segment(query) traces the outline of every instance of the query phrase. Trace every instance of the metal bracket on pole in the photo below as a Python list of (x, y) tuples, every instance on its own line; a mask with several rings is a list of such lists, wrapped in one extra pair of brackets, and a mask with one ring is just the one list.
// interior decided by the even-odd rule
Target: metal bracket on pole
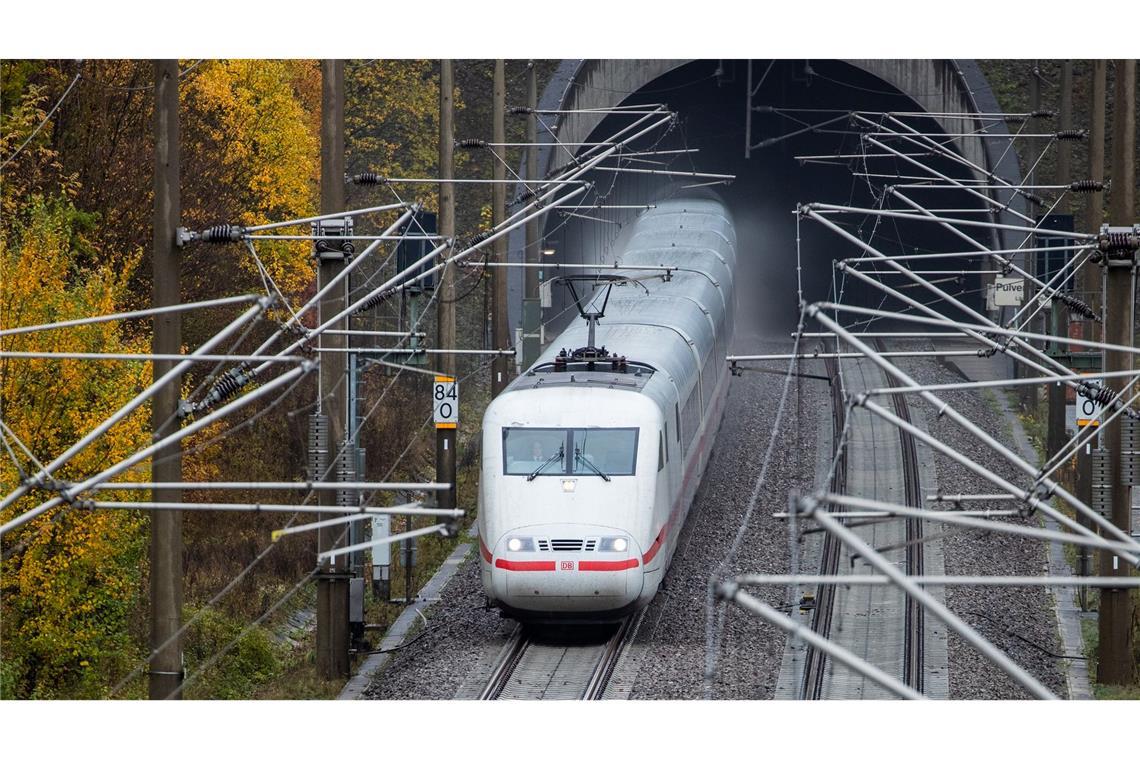
[(324, 219), (311, 222), (312, 235), (315, 239), (313, 257), (321, 261), (349, 261), (355, 252), (354, 243), (344, 238), (350, 238), (353, 234), (354, 225), (352, 216), (348, 216), (338, 219)]
[(1129, 226), (1110, 226), (1106, 224), (1101, 227), (1100, 232), (1096, 239), (1097, 247), (1097, 261), (1111, 267), (1131, 267), (1137, 265), (1137, 253), (1140, 249), (1140, 224)]

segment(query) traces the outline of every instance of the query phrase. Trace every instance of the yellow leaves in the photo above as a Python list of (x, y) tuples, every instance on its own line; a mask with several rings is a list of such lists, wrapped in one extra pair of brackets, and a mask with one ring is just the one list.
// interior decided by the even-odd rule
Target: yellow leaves
[[(235, 197), (243, 211), (238, 223), (250, 225), (309, 215), (315, 211), (319, 163), (318, 125), (313, 118), (314, 104), (304, 100), (311, 96), (314, 61), (227, 60), (202, 63), (200, 74), (189, 82), (182, 97), (190, 130), (199, 130), (208, 138), (201, 159), (222, 166), (220, 179), (226, 193)], [(259, 246), (258, 252), (270, 273), (287, 294), (299, 293), (312, 278), (308, 246), (284, 243)], [(256, 265), (246, 257), (241, 264), (252, 271)]]
[[(74, 666), (98, 667), (110, 657), (121, 657), (130, 646), (125, 620), (137, 597), (144, 518), (129, 512), (89, 512), (74, 510), (48, 512), (13, 535), (24, 547), (5, 560), (0, 577), (3, 603), (5, 660), (37, 662), (36, 683), (25, 687), (26, 695), (50, 695), (74, 678)], [(116, 257), (95, 257), (100, 263), (84, 266), (74, 247), (73, 224), (77, 213), (67, 200), (27, 199), (22, 224), (0, 240), (0, 272), (6, 273), (0, 288), (0, 320), (5, 326), (51, 322), (115, 311), (125, 298), (127, 282), (139, 255), (138, 251)], [(0, 401), (4, 420), (43, 462), (52, 460), (132, 396), (149, 376), (149, 366), (143, 363), (0, 359)], [(145, 338), (124, 339), (116, 322), (6, 337), (0, 343), (5, 349), (98, 352), (126, 352), (146, 349)], [(123, 421), (54, 475), (71, 481), (86, 476), (129, 454), (147, 441), (148, 416), (143, 409)], [(19, 476), (10, 458), (0, 456), (0, 483), (13, 488)], [(39, 490), (16, 503), (16, 510), (27, 509), (47, 497)], [(16, 546), (5, 537), (5, 552)], [(145, 471), (128, 477), (146, 477)]]

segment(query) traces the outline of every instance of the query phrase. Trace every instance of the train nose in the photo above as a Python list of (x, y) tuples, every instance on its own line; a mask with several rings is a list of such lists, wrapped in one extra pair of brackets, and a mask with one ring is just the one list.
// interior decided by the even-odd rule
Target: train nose
[(643, 578), (639, 548), (628, 533), (598, 526), (563, 526), (551, 525), (534, 527), (510, 532), (497, 542), (493, 554), (492, 575), (496, 597), (515, 609), (549, 612), (584, 612), (617, 609), (634, 602), (642, 592)]

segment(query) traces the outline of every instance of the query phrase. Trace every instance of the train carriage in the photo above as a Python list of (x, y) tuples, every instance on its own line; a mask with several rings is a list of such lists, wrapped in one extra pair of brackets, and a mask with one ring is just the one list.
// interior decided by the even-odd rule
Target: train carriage
[(594, 621), (621, 617), (651, 601), (675, 552), (677, 538), (704, 470), (721, 415), (729, 377), (725, 356), (733, 336), (735, 236), (730, 214), (712, 194), (661, 201), (635, 219), (615, 248), (622, 266), (675, 267), (661, 277), (647, 280), (645, 270), (606, 269), (638, 280), (612, 283), (594, 296), (584, 314), (605, 311), (600, 319), (576, 321), (553, 341), (545, 353), (489, 405), (484, 416), (478, 522), (483, 585), (490, 600), (509, 615), (520, 619)]

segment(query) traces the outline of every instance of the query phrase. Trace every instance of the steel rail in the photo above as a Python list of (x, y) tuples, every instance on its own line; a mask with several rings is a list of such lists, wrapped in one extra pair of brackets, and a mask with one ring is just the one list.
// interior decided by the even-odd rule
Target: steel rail
[[(834, 475), (829, 487), (832, 491), (843, 493), (847, 491), (847, 451), (843, 440), (847, 411), (842, 375), (837, 360), (830, 358), (825, 360), (832, 408), (832, 457), (837, 459)], [(800, 691), (802, 699), (817, 700), (822, 699), (827, 653), (826, 649), (810, 647), (806, 654)], [(815, 599), (816, 603), (809, 630), (825, 639), (829, 639), (835, 604), (835, 591), (833, 585), (817, 584)], [(821, 574), (836, 574), (839, 568), (841, 544), (828, 533), (823, 536), (819, 564)], [(840, 505), (836, 510), (842, 512), (844, 508)]]
[[(853, 520), (858, 519), (863, 520), (871, 518), (878, 518), (901, 519), (895, 512), (881, 510), (859, 511), (846, 511), (833, 513), (839, 519)], [(963, 510), (955, 509), (952, 514), (956, 515), (982, 518), (995, 517), (1019, 517), (1022, 513), (1016, 510)], [(774, 519), (787, 519), (794, 518), (794, 513), (782, 511), (771, 514)], [(926, 501), (934, 501), (936, 497), (928, 497)], [(1007, 494), (1005, 496), (1013, 497)]]
[(532, 642), (523, 625), (518, 624), (509, 639), (498, 662), (495, 667), (487, 684), (479, 696), (479, 700), (497, 700), (509, 682), (510, 678), (526, 651)]
[(417, 205), (404, 202), (397, 203), (359, 209), (349, 210), (295, 219), (250, 226), (242, 226), (243, 233), (256, 232), (321, 221), (359, 216), (366, 214), (406, 208)]
[[(879, 281), (864, 274), (856, 269), (847, 267), (840, 263), (835, 266), (840, 272), (847, 272), (864, 282), (891, 294), (895, 297), (920, 311), (941, 320), (940, 325), (951, 321), (929, 306), (907, 296)], [(981, 315), (953, 296), (922, 278), (912, 274), (910, 279), (933, 294), (961, 311), (978, 319), (988, 327), (1000, 327), (996, 323)], [(882, 254), (876, 249), (810, 209), (808, 215), (852, 243), (873, 256), (881, 258)], [(1019, 346), (1063, 372), (1068, 373), (1068, 369), (1026, 342), (1015, 338)], [(1005, 347), (978, 330), (971, 330), (969, 335), (984, 345), (1004, 351)], [(1050, 373), (1045, 367), (1028, 357), (1024, 357), (1015, 352), (1010, 354), (1016, 360), (1046, 374)], [(899, 271), (908, 271), (896, 262), (884, 261), (889, 265)], [(896, 316), (901, 318), (907, 316), (901, 313)]]
[[(229, 354), (168, 354), (132, 353), (63, 352), (8, 351), (0, 351), (0, 358), (35, 360), (74, 360), (107, 361), (161, 361), (221, 362), (261, 360), (265, 357), (251, 355)], [(265, 360), (277, 362), (301, 362), (305, 357), (293, 356), (280, 356)]]
[(254, 294), (243, 295), (203, 301), (193, 302), (126, 312), (121, 312), (58, 322), (0, 329), (0, 337), (35, 332), (101, 323), (105, 322), (146, 317), (162, 314), (254, 302), (264, 297)]
[[(1070, 257), (1047, 284), (1034, 275), (1013, 262), (1012, 258), (993, 256), (1003, 267), (1007, 267), (1039, 287), (1044, 293), (1055, 294), (1060, 293), (1059, 288), (1054, 285), (1067, 269), (1073, 266), (1073, 273), (1086, 264), (1092, 254), (1077, 265), (1078, 256)], [(954, 224), (971, 224), (964, 220), (948, 220), (937, 217), (930, 211), (900, 192), (895, 188), (890, 188), (888, 192), (908, 205), (920, 214), (910, 217), (922, 221), (938, 221), (941, 226), (982, 251), (988, 250), (986, 246), (954, 227)], [(1031, 235), (1049, 235), (1054, 233), (1042, 229), (1040, 220), (1029, 232), (1022, 244), (1028, 243)], [(1032, 306), (1034, 301), (1030, 300), (1010, 319), (1010, 323), (1014, 322)], [(1095, 239), (1095, 235), (1080, 234), (1064, 234), (1068, 239)], [(1052, 362), (1058, 367), (1063, 366), (1056, 362)]]
[[(973, 328), (939, 315), (931, 309), (868, 278), (869, 282), (891, 292), (901, 299), (938, 317), (932, 321), (922, 317), (900, 313), (891, 313), (851, 306), (829, 303), (820, 303), (821, 308), (858, 313), (871, 313), (901, 320), (940, 325), (958, 325), (984, 343), (1004, 351), (1002, 347), (986, 335), (973, 332)], [(1071, 454), (1090, 440), (1097, 433), (1091, 425), (1066, 442), (1053, 458), (1037, 471), (1035, 483), (1045, 483), (1075, 508), (1084, 511), (1088, 506), (1078, 507), (1073, 501), (1075, 497), (1048, 479)], [(1081, 383), (1075, 379), (1069, 369), (1061, 365), (1063, 372), (1057, 372), (1044, 368), (1016, 352), (1007, 352), (1010, 357), (1044, 374), (1048, 382), (1062, 382), (1080, 393), (1084, 392)], [(1114, 410), (1101, 423), (1108, 424), (1125, 412), (1131, 416), (1137, 416), (1132, 406), (1140, 397), (1140, 390), (1122, 402), (1120, 394), (1106, 405)], [(1132, 352), (1132, 348), (1111, 344), (1102, 344), (1105, 349)], [(994, 326), (985, 328), (986, 332), (1002, 333), (1007, 332), (1018, 332)], [(1061, 342), (1068, 342), (1076, 340), (1054, 336), (1041, 336), (1046, 339)], [(1134, 377), (1125, 387), (1125, 391), (1135, 383), (1138, 378)], [(1033, 347), (1020, 338), (1015, 338), (1022, 345)], [(846, 270), (859, 277), (865, 277), (855, 270)], [(907, 384), (911, 388), (919, 388), (917, 383)], [(1018, 384), (1010, 380), (1009, 385)], [(1025, 467), (1027, 463), (1017, 465)]]
[(615, 634), (606, 644), (602, 655), (595, 667), (586, 686), (582, 696), (582, 700), (602, 700), (610, 679), (617, 664), (632, 638), (632, 633), (635, 628), (634, 621), (637, 616), (632, 615), (624, 619), (619, 629)]
[[(910, 135), (908, 142), (919, 147), (938, 151), (943, 157), (980, 174), (992, 181), (1000, 183), (1014, 194), (1027, 195), (1003, 178), (967, 159), (931, 137), (920, 132), (913, 127), (888, 114), (887, 117)], [(1009, 207), (1009, 203), (1003, 204), (995, 198), (984, 196), (986, 204), (994, 206), (1000, 211), (1008, 211), (1015, 216), (1031, 222), (1031, 218)], [(925, 171), (951, 182), (957, 181), (910, 159), (905, 159), (910, 163), (915, 164)], [(873, 138), (869, 138), (870, 142), (875, 143), (886, 150), (898, 153), (894, 149), (877, 142)], [(854, 117), (874, 127), (882, 126), (860, 116)], [(927, 178), (913, 178), (923, 182)], [(899, 136), (905, 136), (900, 131)], [(1008, 144), (1012, 146), (1012, 141)]]
[[(990, 170), (980, 166), (954, 151), (948, 150), (946, 146), (938, 142), (928, 135), (919, 132), (912, 126), (901, 121), (894, 116), (888, 114), (887, 118), (912, 135), (922, 138), (925, 144), (939, 150), (946, 158), (977, 172), (992, 181), (1000, 183), (1013, 192), (1018, 193), (1017, 187), (1002, 177)], [(1012, 143), (1006, 148), (1007, 152)]]
[[(856, 352), (842, 352), (836, 353), (773, 354), (753, 355), (727, 355), (725, 361), (731, 362), (744, 361), (785, 361), (793, 359), (801, 360), (820, 359), (857, 359), (868, 358), (863, 354)], [(891, 351), (885, 352), (879, 355), (890, 357), (955, 356), (977, 356), (977, 350), (946, 350), (924, 351), (916, 350), (914, 351)]]
[(146, 490), (168, 488), (176, 488), (188, 490), (345, 490), (368, 491), (441, 491), (451, 488), (449, 483), (430, 482), (426, 483), (404, 482), (348, 482), (316, 481), (253, 482), (195, 481), (167, 482), (103, 482), (93, 486), (88, 490)]
[(401, 241), (408, 240), (413, 241), (424, 240), (433, 241), (447, 239), (443, 236), (438, 234), (416, 235), (399, 235), (395, 234), (367, 235), (326, 236), (316, 235), (254, 235), (242, 235), (242, 240), (274, 240), (297, 241), (313, 241), (333, 239), (337, 241), (348, 240), (385, 241)]
[[(206, 512), (292, 513), (382, 515), (425, 515), (458, 518), (464, 514), (464, 510), (419, 507), (406, 505), (387, 507), (320, 505), (298, 504), (217, 503), (211, 502), (194, 503), (190, 502), (118, 501), (81, 500), (75, 504), (80, 509), (124, 510), (135, 509), (158, 511), (180, 510)], [(432, 526), (433, 531), (444, 526)], [(377, 545), (371, 542), (368, 546)]]
[[(970, 251), (956, 251), (941, 253), (886, 255), (881, 254), (877, 259), (885, 261), (896, 261), (941, 258), (974, 258), (985, 257), (997, 254), (1009, 254), (1081, 250), (1095, 246), (1093, 243), (1047, 247), (1033, 247), (1014, 249), (986, 249)], [(857, 258), (847, 258), (839, 260), (841, 263), (850, 264), (866, 260), (864, 256)]]
[(1140, 368), (1133, 370), (1129, 370), (1083, 374), (1075, 373), (1053, 377), (1010, 378), (1010, 379), (924, 385), (913, 387), (890, 387), (870, 389), (864, 392), (870, 396), (918, 393), (923, 391), (936, 392), (990, 388), (1004, 388), (1031, 385), (1046, 385), (1065, 380), (1082, 380), (1086, 381), (1114, 377), (1140, 377)]
[[(447, 524), (437, 524), (392, 535), (380, 539), (375, 539), (347, 546), (330, 549), (317, 555), (317, 563), (324, 563), (343, 555), (366, 550), (393, 543), (436, 533), (447, 535), (450, 529)], [(443, 513), (455, 518), (463, 517), (464, 510), (433, 510), (423, 509), (412, 512), (412, 514), (421, 514)]]
[[(1078, 587), (1083, 586), (1101, 588), (1140, 588), (1140, 577), (1088, 576), (1023, 576), (923, 575), (909, 577), (915, 584), (926, 586), (1036, 587)], [(842, 586), (876, 586), (891, 585), (891, 579), (882, 575), (778, 575), (747, 574), (734, 577), (731, 581), (741, 586), (790, 586), (812, 584)]]
[[(925, 618), (924, 608), (916, 599), (908, 595), (905, 599), (904, 622), (904, 659), (903, 664), (904, 682), (919, 692), (924, 692), (925, 660), (924, 656)], [(921, 509), (924, 503), (915, 437), (899, 428), (898, 432), (902, 455), (904, 494), (911, 508)], [(905, 551), (907, 575), (918, 576), (924, 574), (924, 555), (923, 524), (920, 519), (905, 519)], [(896, 415), (907, 422), (912, 423), (906, 396), (896, 395), (891, 397)], [(885, 374), (890, 387), (897, 387), (901, 384), (893, 375)], [(880, 338), (875, 338), (881, 357), (885, 347)]]
[[(810, 203), (804, 207), (817, 213), (838, 214), (861, 214), (865, 215), (907, 219), (913, 221), (921, 221), (953, 225), (969, 226), (1031, 233), (1048, 237), (1056, 237), (1085, 240), (1094, 240), (1098, 235), (1086, 233), (1069, 232), (1001, 223), (943, 217), (883, 209), (867, 208), (821, 203)], [(905, 195), (900, 198), (910, 201)]]

